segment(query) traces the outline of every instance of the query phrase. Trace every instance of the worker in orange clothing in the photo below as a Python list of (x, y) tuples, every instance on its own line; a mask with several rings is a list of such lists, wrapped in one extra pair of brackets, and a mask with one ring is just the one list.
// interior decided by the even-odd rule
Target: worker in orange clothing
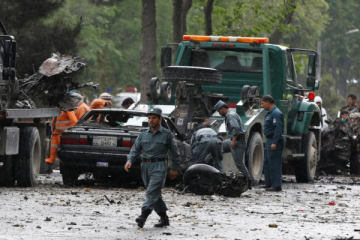
[(80, 120), (80, 119), (84, 114), (90, 110), (89, 106), (82, 100), (84, 100), (82, 96), (78, 93), (71, 93), (71, 96), (79, 101), (78, 107), (75, 111), (75, 114), (78, 120)]
[[(90, 106), (91, 111), (93, 109), (101, 109), (105, 107), (109, 107), (109, 102), (107, 100), (101, 99), (94, 99)], [(110, 103), (111, 105), (111, 102)]]
[(60, 144), (60, 137), (62, 133), (71, 127), (75, 126), (75, 125), (78, 121), (74, 111), (62, 111), (61, 115), (55, 119), (56, 118), (53, 118), (52, 125), (53, 129), (51, 145), (50, 153), (50, 157), (45, 160), (46, 164), (46, 166), (45, 173), (50, 174), (52, 173), (52, 169), (53, 165), (56, 160), (57, 156), (57, 151)]

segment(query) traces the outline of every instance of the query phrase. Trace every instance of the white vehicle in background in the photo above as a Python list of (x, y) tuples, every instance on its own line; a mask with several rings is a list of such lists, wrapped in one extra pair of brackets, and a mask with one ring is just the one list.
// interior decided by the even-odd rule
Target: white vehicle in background
[(124, 92), (116, 94), (113, 98), (112, 100), (114, 108), (115, 107), (123, 108), (122, 107), (122, 102), (127, 98), (131, 98), (134, 100), (134, 104), (130, 107), (130, 109), (134, 106), (139, 102), (141, 97), (141, 93), (139, 92), (138, 92), (137, 88), (133, 87), (127, 87)]

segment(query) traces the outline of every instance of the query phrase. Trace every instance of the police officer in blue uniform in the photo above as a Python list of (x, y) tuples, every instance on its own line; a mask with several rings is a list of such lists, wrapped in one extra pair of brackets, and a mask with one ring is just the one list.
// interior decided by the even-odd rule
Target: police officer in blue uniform
[(141, 131), (131, 150), (124, 168), (128, 172), (136, 158), (141, 155), (142, 160), (141, 167), (141, 171), (142, 179), (146, 188), (146, 201), (143, 203), (141, 215), (135, 219), (139, 227), (142, 228), (153, 209), (160, 217), (159, 223), (154, 225), (156, 227), (160, 227), (169, 226), (169, 219), (166, 213), (167, 209), (166, 205), (161, 196), (161, 190), (165, 182), (167, 169), (167, 159), (169, 151), (172, 157), (172, 167), (169, 174), (171, 179), (175, 179), (177, 177), (179, 165), (179, 151), (173, 135), (171, 131), (162, 127), (161, 125), (162, 117), (161, 118), (162, 110), (158, 108), (154, 108), (149, 110), (147, 114), (149, 126), (149, 128)]
[[(222, 170), (222, 140), (214, 130), (203, 125), (198, 128), (198, 130), (193, 133), (190, 144), (191, 146), (191, 164), (207, 164), (212, 165), (221, 172)], [(212, 158), (213, 163), (210, 162)]]
[(215, 110), (218, 111), (221, 116), (225, 117), (225, 121), (227, 132), (229, 139), (223, 141), (223, 153), (231, 152), (236, 165), (240, 172), (244, 173), (244, 176), (248, 178), (248, 186), (250, 190), (252, 187), (251, 178), (247, 168), (244, 163), (244, 155), (246, 148), (245, 133), (243, 129), (243, 125), (241, 119), (237, 113), (230, 111), (227, 104), (220, 100), (214, 107)]
[(265, 155), (264, 164), (265, 186), (267, 191), (282, 191), (282, 153), (284, 146), (284, 140), (282, 136), (284, 129), (284, 120), (282, 112), (275, 106), (274, 100), (272, 96), (267, 95), (262, 97), (261, 102), (262, 105), (265, 110), (268, 111), (264, 121), (264, 134), (266, 138)]

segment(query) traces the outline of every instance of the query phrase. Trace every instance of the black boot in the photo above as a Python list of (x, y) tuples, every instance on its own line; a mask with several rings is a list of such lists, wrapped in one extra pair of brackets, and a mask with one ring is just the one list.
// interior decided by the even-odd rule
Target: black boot
[(248, 189), (251, 190), (252, 188), (252, 182), (251, 178), (248, 178)]
[(53, 164), (46, 162), (45, 165), (45, 174), (49, 174), (53, 173), (53, 168), (52, 170)]
[(154, 225), (154, 227), (158, 227), (158, 228), (167, 226), (171, 225), (169, 223), (169, 219), (166, 213), (167, 212), (162, 212), (164, 213), (158, 213), (158, 214), (160, 217), (160, 219), (158, 223)]
[(139, 227), (142, 228), (143, 228), (144, 225), (149, 215), (151, 214), (152, 210), (146, 209), (142, 209), (141, 215), (140, 216), (136, 218), (136, 221)]

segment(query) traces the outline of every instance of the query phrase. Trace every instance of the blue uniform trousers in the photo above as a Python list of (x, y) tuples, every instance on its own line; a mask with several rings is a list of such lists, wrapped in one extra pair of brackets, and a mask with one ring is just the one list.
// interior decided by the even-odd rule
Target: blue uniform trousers
[(162, 213), (168, 210), (165, 203), (162, 198), (161, 194), (161, 190), (164, 185), (166, 179), (167, 165), (166, 160), (161, 162), (155, 162), (151, 163), (143, 162), (141, 165), (141, 171), (142, 179), (144, 183), (146, 190), (146, 199), (142, 206), (142, 210), (143, 209), (155, 210), (156, 213)]
[(276, 148), (275, 150), (271, 150), (270, 145), (271, 147), (271, 140), (267, 140), (266, 142), (265, 149), (264, 170), (265, 179), (265, 183), (266, 187), (269, 187), (278, 188), (282, 186), (282, 153), (284, 145), (284, 141), (280, 141), (276, 144)]
[(237, 141), (234, 150), (231, 146), (231, 141), (232, 140), (228, 139), (224, 141), (223, 142), (223, 152), (226, 153), (231, 152), (235, 163), (240, 172), (244, 174), (246, 177), (250, 178), (250, 175), (244, 163), (244, 155), (246, 148), (246, 142), (244, 141)]

